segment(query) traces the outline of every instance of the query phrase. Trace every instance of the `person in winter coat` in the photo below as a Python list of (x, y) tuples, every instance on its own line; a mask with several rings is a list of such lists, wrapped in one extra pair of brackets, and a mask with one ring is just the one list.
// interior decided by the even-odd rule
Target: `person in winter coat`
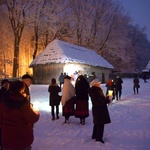
[[(89, 96), (91, 97), (92, 105), (93, 122), (94, 123), (93, 130), (92, 139), (96, 139), (94, 140), (104, 143), (103, 137), (104, 129), (104, 125), (109, 123), (111, 122), (107, 106), (108, 103), (110, 103), (109, 96), (105, 97), (101, 88), (100, 87), (100, 83), (98, 79), (94, 79), (91, 83), (91, 88), (89, 90)], [(111, 96), (110, 98), (112, 98)]]
[(107, 89), (106, 91), (106, 95), (107, 97), (108, 93), (109, 90), (113, 91), (113, 95), (112, 100), (115, 99), (115, 87), (114, 83), (112, 79), (109, 79), (107, 83), (106, 84)]
[(139, 84), (139, 80), (137, 76), (136, 74), (133, 80), (133, 84), (134, 82), (133, 89), (135, 95), (137, 93), (138, 95), (139, 90), (138, 90), (140, 86)]
[(70, 76), (66, 76), (64, 79), (64, 83), (62, 91), (62, 96), (61, 100), (62, 104), (62, 109), (63, 115), (65, 118), (65, 122), (63, 123), (69, 123), (67, 124), (71, 123), (69, 121), (70, 116), (74, 116), (75, 112), (74, 106), (75, 100), (75, 89), (71, 82), (71, 78)]
[(4, 93), (9, 89), (9, 80), (7, 79), (3, 79), (1, 82), (0, 96), (0, 100), (2, 98)]
[[(59, 118), (59, 107), (61, 99), (61, 95), (60, 97), (58, 93), (61, 92), (61, 89), (56, 82), (56, 80), (57, 79), (53, 78), (51, 79), (51, 83), (48, 88), (48, 92), (50, 93), (49, 100), (49, 104), (51, 107), (52, 120), (55, 120), (55, 115), (58, 120)], [(53, 107), (56, 107), (56, 116), (54, 110), (55, 108)]]
[(77, 78), (75, 86), (76, 96), (75, 102), (76, 102), (75, 116), (76, 118), (80, 118), (80, 122), (83, 126), (85, 123), (85, 118), (89, 116), (89, 104), (88, 102), (89, 98), (88, 93), (88, 89), (90, 88), (89, 84), (86, 79), (83, 75), (81, 75)]
[(22, 80), (25, 84), (26, 88), (25, 89), (26, 97), (29, 101), (30, 103), (30, 92), (29, 88), (32, 82), (33, 78), (32, 76), (31, 76), (27, 73), (22, 76)]
[(65, 76), (62, 72), (59, 77), (60, 87), (60, 89), (63, 83), (64, 85), (64, 78)]
[[(4, 94), (6, 93), (9, 88), (9, 80), (7, 79), (3, 79), (1, 82), (0, 96), (0, 102), (1, 100), (2, 99)], [(2, 149), (1, 135), (2, 131), (1, 133), (1, 124), (0, 127), (0, 150)]]
[(25, 92), (25, 83), (21, 81), (18, 80), (11, 83), (9, 89), (5, 94), (0, 105), (0, 116), (2, 131), (2, 145), (4, 150), (30, 150), (31, 148), (31, 143), (32, 145), (34, 139), (33, 130), (33, 124), (37, 122), (39, 119), (39, 113), (36, 109), (35, 111), (32, 106), (28, 100), (27, 100)]
[(143, 76), (144, 83), (147, 83), (146, 77), (146, 73), (142, 73), (142, 78)]
[[(119, 77), (121, 76), (117, 76), (114, 82), (115, 86), (115, 87), (116, 100), (117, 100), (119, 99), (117, 98), (121, 99), (122, 91), (122, 86), (123, 80)], [(119, 96), (120, 97), (118, 97), (118, 96)]]

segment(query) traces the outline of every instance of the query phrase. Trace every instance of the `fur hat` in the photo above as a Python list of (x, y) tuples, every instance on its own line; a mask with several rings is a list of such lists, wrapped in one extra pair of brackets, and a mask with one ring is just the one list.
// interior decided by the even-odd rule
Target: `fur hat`
[(1, 86), (5, 83), (7, 83), (5, 82), (9, 83), (9, 80), (7, 79), (3, 79), (1, 82)]
[(95, 80), (92, 80), (90, 85), (93, 86), (96, 84), (101, 83), (98, 79), (93, 79)]

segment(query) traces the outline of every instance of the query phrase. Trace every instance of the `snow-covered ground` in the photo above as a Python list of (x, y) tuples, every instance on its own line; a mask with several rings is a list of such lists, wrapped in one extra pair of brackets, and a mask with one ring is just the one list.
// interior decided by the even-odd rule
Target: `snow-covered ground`
[[(111, 123), (105, 126), (104, 137), (105, 143), (103, 144), (95, 141), (91, 139), (93, 124), (92, 116), (91, 111), (91, 102), (89, 99), (90, 107), (90, 116), (86, 120), (85, 125), (81, 125), (78, 119), (74, 117), (70, 117), (70, 124), (63, 124), (64, 118), (61, 113), (62, 111), (60, 104), (60, 119), (53, 121), (51, 119), (51, 114), (50, 110), (49, 101), (48, 85), (31, 85), (30, 90), (31, 88), (31, 96), (32, 102), (40, 102), (40, 120), (35, 124), (34, 131), (34, 135), (35, 139), (32, 145), (32, 150), (150, 150), (150, 80), (148, 80), (148, 83), (144, 83), (142, 79), (140, 79), (140, 87), (138, 96), (133, 94), (133, 79), (123, 79), (122, 99), (118, 102), (114, 102), (108, 106), (111, 119)], [(102, 84), (101, 86), (105, 93), (106, 89), (105, 84)]]

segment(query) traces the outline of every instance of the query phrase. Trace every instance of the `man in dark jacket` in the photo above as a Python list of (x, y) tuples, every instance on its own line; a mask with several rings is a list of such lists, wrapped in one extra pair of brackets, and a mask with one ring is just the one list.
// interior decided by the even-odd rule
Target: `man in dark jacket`
[(115, 90), (116, 94), (115, 92), (116, 96), (117, 101), (118, 99), (118, 95), (120, 100), (121, 99), (122, 91), (122, 86), (123, 80), (119, 77), (121, 76), (117, 76), (114, 82), (115, 86)]

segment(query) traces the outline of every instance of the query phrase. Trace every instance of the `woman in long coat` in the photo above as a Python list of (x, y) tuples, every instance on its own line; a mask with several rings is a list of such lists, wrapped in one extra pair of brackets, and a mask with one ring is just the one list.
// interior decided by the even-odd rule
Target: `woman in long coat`
[(98, 79), (94, 79), (91, 83), (91, 87), (92, 86), (89, 90), (89, 94), (91, 98), (92, 104), (93, 124), (94, 122), (93, 130), (92, 139), (96, 139), (94, 140), (99, 141), (103, 143), (104, 143), (103, 138), (104, 129), (104, 125), (109, 123), (111, 122), (107, 106), (107, 103), (111, 102), (109, 101), (109, 97), (105, 97), (101, 88), (100, 87), (100, 83)]
[[(50, 93), (49, 100), (49, 104), (51, 107), (52, 120), (55, 120), (55, 115), (58, 120), (59, 118), (59, 107), (61, 99), (61, 95), (60, 97), (58, 93), (61, 92), (61, 89), (56, 82), (56, 79), (54, 78), (52, 78), (51, 83), (48, 88), (48, 92)], [(55, 108), (56, 106), (56, 116), (54, 110)]]
[(66, 76), (64, 79), (64, 83), (62, 91), (62, 96), (61, 100), (62, 104), (62, 109), (63, 115), (65, 118), (65, 122), (63, 123), (70, 123), (69, 121), (69, 117), (72, 116), (74, 116), (75, 112), (74, 106), (75, 100), (75, 89), (71, 82), (71, 78), (70, 76)]
[(38, 110), (34, 110), (32, 106), (26, 97), (25, 90), (25, 83), (21, 81), (15, 81), (10, 84), (10, 87), (8, 91), (2, 99), (2, 101), (0, 105), (0, 117), (2, 129), (2, 149), (21, 150), (26, 150), (26, 149), (30, 150), (31, 148), (31, 143), (32, 145), (34, 139), (33, 130), (33, 124), (37, 122), (39, 119), (39, 114)]
[(77, 78), (75, 86), (76, 96), (75, 102), (76, 102), (75, 116), (76, 118), (80, 118), (80, 122), (83, 126), (85, 123), (85, 118), (89, 116), (89, 108), (88, 99), (89, 101), (88, 93), (88, 89), (90, 88), (89, 84), (86, 79), (83, 75), (81, 75)]

